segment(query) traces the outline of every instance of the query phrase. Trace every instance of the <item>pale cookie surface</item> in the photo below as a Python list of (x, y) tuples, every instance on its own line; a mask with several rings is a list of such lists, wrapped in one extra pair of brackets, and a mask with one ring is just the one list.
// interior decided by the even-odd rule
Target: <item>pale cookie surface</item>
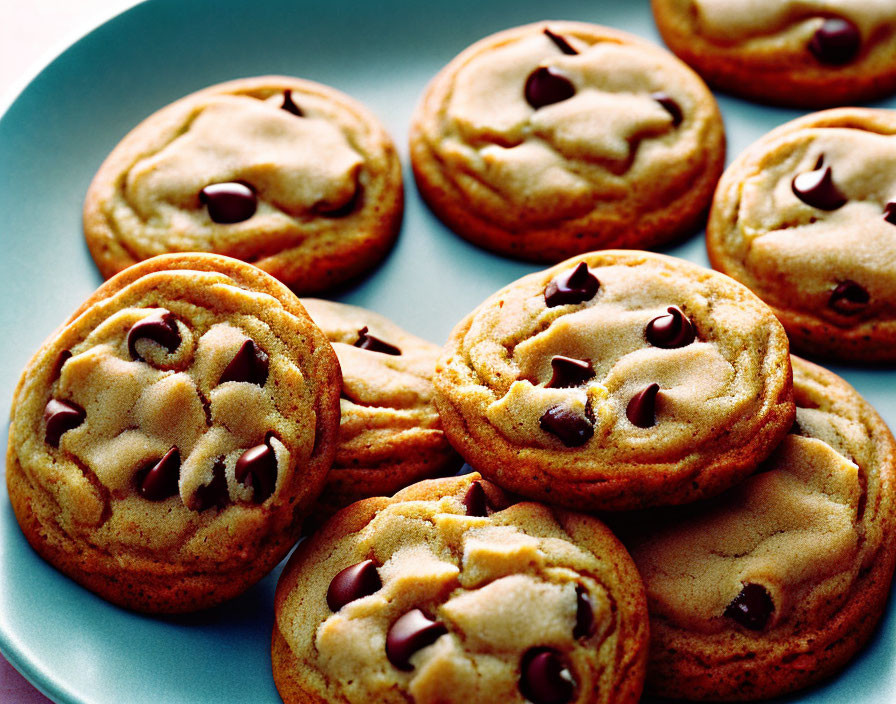
[(744, 283), (773, 308), (787, 330), (795, 349), (808, 354), (869, 361), (896, 361), (896, 131), (896, 111), (845, 108), (809, 115), (781, 126), (750, 147), (728, 168), (717, 190), (707, 234), (707, 247), (712, 266)]
[(721, 491), (751, 472), (757, 461), (768, 455), (792, 423), (791, 374), (786, 334), (768, 307), (734, 280), (680, 259), (642, 252), (610, 251), (587, 254), (518, 280), (490, 297), (455, 328), (436, 369), (436, 400), (448, 438), (470, 464), (500, 486), (531, 497), (580, 509), (624, 509), (686, 502)]
[(421, 482), (399, 492), (393, 499), (375, 498), (359, 502), (339, 513), (292, 557), (278, 584), (272, 648), (274, 678), (286, 704), (304, 703), (385, 704), (516, 704), (634, 704), (641, 693), (648, 637), (643, 587), (628, 554), (603, 524), (591, 517), (527, 502), (508, 507), (501, 490), (473, 475)]
[(639, 38), (601, 26), (572, 22), (548, 21), (507, 30), (481, 40), (456, 57), (430, 84), (417, 109), (411, 126), (411, 157), (420, 192), (439, 217), (463, 237), (502, 254), (532, 260), (554, 262), (585, 251), (609, 247), (652, 247), (700, 227), (724, 162), (724, 130), (715, 101), (701, 80), (671, 54)]
[(671, 50), (698, 71), (711, 86), (755, 100), (808, 108), (831, 107), (870, 100), (896, 91), (896, 4), (889, 0), (653, 0), (652, 5), (659, 30)]
[(383, 316), (359, 307), (316, 299), (302, 299), (302, 304), (333, 345), (342, 369), (341, 419), (336, 456), (323, 494), (314, 507), (317, 514), (328, 514), (355, 501), (372, 496), (388, 496), (417, 480), (453, 473), (461, 464), (460, 458), (447, 442), (433, 399), (432, 377), (441, 347), (410, 334)]
[(755, 699), (771, 697), (810, 685), (840, 669), (867, 640), (883, 610), (894, 566), (894, 484), (896, 468), (896, 444), (882, 419), (845, 381), (820, 367), (794, 357), (794, 393), (798, 409), (793, 430), (752, 478), (699, 509), (678, 510), (650, 527), (648, 537), (628, 542), (646, 584), (651, 615), (651, 661), (648, 688), (664, 696), (689, 699)]
[(398, 232), (404, 203), (400, 164), (390, 138), (374, 116), (363, 106), (333, 88), (296, 78), (269, 76), (238, 80), (209, 87), (169, 105), (143, 121), (112, 151), (93, 180), (84, 205), (84, 231), (92, 255), (105, 278), (145, 258), (168, 252), (203, 251), (226, 255), (250, 262), (303, 293), (319, 292), (368, 270), (386, 254)]
[(207, 607), (241, 592), (263, 576), (289, 551), (300, 531), (302, 519), (321, 489), (334, 452), (338, 422), (339, 366), (331, 347), (288, 289), (256, 268), (218, 255), (158, 256), (109, 280), (40, 348), (23, 373), (14, 397), (7, 464), (8, 489), (20, 525), (35, 549), (57, 568), (110, 601), (143, 611), (178, 612)]

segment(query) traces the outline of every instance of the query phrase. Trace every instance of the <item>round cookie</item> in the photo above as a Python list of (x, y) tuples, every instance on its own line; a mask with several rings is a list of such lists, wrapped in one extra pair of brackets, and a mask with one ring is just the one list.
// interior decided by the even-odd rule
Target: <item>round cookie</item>
[(445, 437), (433, 399), (432, 377), (441, 348), (405, 331), (385, 317), (359, 307), (317, 299), (302, 299), (302, 304), (333, 345), (342, 370), (341, 418), (335, 458), (323, 494), (315, 505), (315, 514), (325, 517), (354, 501), (373, 496), (387, 496), (420, 479), (454, 473), (462, 462)]
[(768, 307), (733, 279), (682, 260), (647, 252), (607, 251), (587, 254), (517, 280), (486, 300), (454, 329), (435, 372), (436, 400), (448, 438), (469, 464), (502, 487), (529, 497), (584, 510), (619, 510), (688, 502), (720, 492), (753, 471), (757, 462), (770, 453), (792, 424), (791, 372), (786, 334)]
[(245, 590), (272, 569), (294, 545), (310, 505), (320, 492), (334, 454), (339, 421), (340, 370), (331, 346), (287, 288), (257, 268), (217, 254), (162, 255), (130, 268), (102, 285), (40, 348), (25, 369), (14, 394), (7, 458), (7, 484), (13, 508), (26, 538), (42, 557), (79, 583), (115, 604), (146, 612), (186, 612), (217, 604)]
[(794, 357), (794, 394), (798, 409), (793, 430), (752, 478), (701, 508), (689, 507), (648, 528), (650, 535), (627, 543), (645, 581), (651, 618), (651, 653), (647, 689), (664, 697), (706, 700), (745, 700), (770, 698), (813, 684), (840, 669), (869, 638), (884, 608), (894, 567), (896, 443), (882, 419), (846, 382), (825, 369)]
[(711, 86), (752, 100), (802, 108), (822, 108), (867, 101), (896, 92), (896, 5), (889, 0), (652, 0), (653, 13), (660, 33), (672, 51), (697, 71)]
[(844, 108), (809, 115), (783, 125), (754, 144), (727, 168), (716, 193), (707, 234), (707, 248), (712, 266), (745, 284), (771, 306), (787, 330), (794, 348), (802, 353), (863, 361), (896, 361), (896, 190), (896, 111)]
[(529, 502), (508, 506), (501, 491), (475, 474), (420, 482), (389, 498), (373, 498), (356, 503), (337, 514), (320, 532), (299, 547), (282, 574), (276, 593), (272, 651), (274, 680), (285, 704), (367, 703), (464, 704), (598, 704), (635, 704), (641, 692), (648, 644), (647, 617), (642, 584), (628, 554), (606, 527), (595, 518)]
[(258, 266), (301, 293), (320, 292), (370, 269), (387, 253), (399, 231), (403, 205), (401, 167), (391, 139), (369, 110), (337, 90), (309, 81), (283, 76), (268, 76), (230, 81), (193, 93), (151, 115), (127, 135), (103, 162), (88, 191), (84, 206), (84, 233), (94, 260), (105, 278), (145, 258), (168, 252), (205, 251), (234, 257)]
[(500, 254), (536, 261), (555, 262), (586, 251), (611, 247), (650, 248), (700, 228), (724, 163), (725, 143), (723, 124), (712, 94), (690, 69), (661, 48), (618, 30), (578, 22), (547, 21), (506, 30), (477, 42), (451, 61), (430, 83), (411, 121), (411, 159), (420, 192), (437, 216), (460, 235)]

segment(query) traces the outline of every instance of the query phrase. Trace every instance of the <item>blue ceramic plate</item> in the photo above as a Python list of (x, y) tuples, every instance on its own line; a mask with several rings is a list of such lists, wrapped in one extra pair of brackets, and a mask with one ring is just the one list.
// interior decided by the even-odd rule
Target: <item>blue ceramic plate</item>
[[(132, 126), (156, 109), (196, 89), (233, 78), (271, 73), (291, 74), (330, 84), (365, 102), (385, 122), (407, 163), (407, 125), (418, 96), (435, 72), (464, 47), (495, 30), (542, 19), (576, 19), (619, 27), (658, 41), (646, 0), (535, 1), (531, 0), (455, 0), (435, 3), (411, 1), (314, 3), (304, 0), (151, 0), (107, 22), (65, 51), (32, 81), (0, 119), (0, 331), (0, 406), (7, 408), (20, 371), (41, 342), (102, 282), (82, 238), (80, 217), (83, 195), (99, 163)], [(237, 600), (208, 612), (184, 618), (151, 618), (123, 611), (86, 592), (41, 561), (24, 541), (6, 500), (0, 501), (0, 651), (51, 699), (69, 704), (280, 702), (270, 674), (269, 645), (276, 572)], [(378, 310), (419, 335), (441, 343), (458, 320), (493, 291), (536, 267), (492, 256), (457, 238), (433, 217), (418, 198), (408, 166), (406, 172), (407, 208), (400, 242), (383, 265), (355, 288), (340, 292), (340, 299)], [(836, 680), (790, 700), (815, 703), (890, 704), (896, 700), (896, 618), (891, 608), (872, 644)], [(770, 129), (797, 116), (797, 112), (761, 107), (725, 97), (719, 98), (729, 134), (729, 153), (734, 155)], [(836, 368), (896, 426), (896, 371)], [(669, 253), (706, 264), (703, 241), (699, 235)]]

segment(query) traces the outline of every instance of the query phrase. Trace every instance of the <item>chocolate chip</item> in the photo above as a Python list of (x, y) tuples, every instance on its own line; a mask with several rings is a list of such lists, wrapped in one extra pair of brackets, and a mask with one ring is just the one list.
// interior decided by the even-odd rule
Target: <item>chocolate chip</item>
[(683, 122), (683, 112), (678, 102), (665, 92), (654, 92), (649, 96), (657, 102), (669, 113), (672, 118), (673, 126), (677, 127)]
[(724, 615), (749, 630), (760, 631), (765, 628), (774, 612), (774, 604), (769, 593), (763, 585), (748, 583), (743, 586), (741, 591), (725, 609)]
[(576, 684), (563, 655), (557, 650), (546, 647), (536, 647), (526, 652), (521, 661), (521, 673), (519, 683), (519, 689), (526, 699), (533, 704), (566, 704), (574, 699)]
[(845, 65), (854, 59), (858, 53), (861, 46), (861, 35), (857, 26), (848, 20), (841, 18), (827, 18), (814, 34), (808, 45), (809, 50), (819, 62), (829, 65)]
[(815, 170), (796, 175), (792, 182), (792, 191), (800, 200), (814, 208), (827, 211), (832, 211), (842, 207), (847, 201), (847, 199), (833, 183), (831, 166), (823, 167), (819, 164)]
[(828, 306), (835, 311), (846, 316), (856, 315), (866, 308), (870, 300), (870, 296), (867, 290), (856, 282), (850, 280), (846, 280), (838, 284), (831, 294), (828, 302)]
[(560, 305), (581, 303), (591, 299), (595, 296), (599, 288), (599, 281), (590, 271), (585, 262), (580, 262), (573, 270), (559, 275), (550, 281), (545, 289), (545, 302), (548, 308)]
[(46, 405), (44, 413), (44, 421), (46, 425), (45, 443), (58, 448), (61, 436), (67, 431), (79, 426), (84, 420), (86, 416), (85, 410), (76, 404), (68, 401), (52, 399)]
[(577, 55), (579, 52), (572, 47), (562, 36), (556, 34), (546, 27), (544, 33), (560, 50), (563, 53), (567, 55)]
[(573, 638), (586, 638), (594, 635), (596, 628), (596, 622), (594, 617), (593, 606), (587, 591), (581, 584), (576, 587), (577, 606), (576, 615), (576, 624), (573, 631)]
[(283, 102), (280, 108), (298, 117), (303, 117), (304, 115), (303, 111), (296, 105), (292, 98), (292, 89), (284, 89)]
[(215, 223), (230, 224), (245, 221), (255, 213), (257, 208), (257, 197), (255, 191), (245, 183), (237, 182), (226, 182), (208, 185), (201, 190), (199, 196), (200, 202), (207, 205), (209, 216)]
[(896, 201), (892, 201), (887, 203), (885, 207), (884, 214), (885, 212), (884, 218), (887, 222), (891, 224), (896, 225)]
[(567, 447), (579, 447), (587, 443), (593, 435), (594, 429), (590, 420), (585, 416), (573, 411), (564, 405), (556, 405), (549, 408), (539, 419), (540, 428), (555, 436)]
[(201, 512), (213, 507), (222, 508), (226, 506), (229, 501), (229, 495), (225, 473), (225, 466), (222, 458), (218, 458), (213, 467), (213, 477), (210, 483), (199, 487), (194, 494), (192, 505), (193, 510)]
[(162, 346), (170, 353), (174, 352), (182, 342), (174, 314), (168, 311), (163, 311), (151, 314), (134, 324), (130, 329), (127, 336), (127, 344), (129, 353), (132, 358), (139, 361), (145, 361), (136, 348), (137, 341), (141, 339), (148, 339)]
[(354, 344), (355, 347), (366, 350), (373, 351), (396, 356), (401, 355), (401, 350), (397, 347), (388, 343), (373, 335), (369, 334), (367, 325), (358, 331), (359, 338)]
[(341, 571), (331, 580), (326, 597), (328, 606), (333, 613), (337, 612), (346, 604), (374, 593), (383, 587), (375, 563), (369, 559), (346, 568)]
[(51, 376), (51, 380), (55, 380), (59, 376), (64, 365), (72, 356), (71, 350), (64, 350), (59, 353), (55, 362)]
[(575, 88), (570, 80), (559, 70), (549, 67), (539, 67), (530, 74), (527, 79), (524, 92), (526, 101), (535, 109), (567, 100), (575, 95)]
[(239, 483), (253, 486), (253, 502), (262, 503), (273, 494), (276, 485), (277, 473), (277, 462), (275, 453), (269, 444), (266, 442), (249, 449), (242, 453), (236, 463), (235, 470), (235, 478)]
[(488, 517), (488, 502), (486, 494), (479, 481), (472, 483), (468, 489), (462, 501), (466, 509), (466, 516)]
[(388, 659), (397, 669), (408, 671), (414, 669), (409, 660), (416, 652), (430, 645), (447, 632), (447, 628), (441, 623), (430, 619), (419, 609), (414, 609), (401, 616), (391, 627), (387, 635), (386, 644), (386, 654)]
[(660, 386), (656, 383), (652, 383), (633, 396), (627, 405), (626, 414), (630, 422), (639, 427), (646, 428), (655, 425), (655, 413), (656, 399)]
[(558, 355), (551, 358), (552, 376), (545, 388), (567, 388), (578, 387), (594, 377), (594, 371), (592, 365), (586, 360), (580, 360)]
[(269, 362), (268, 355), (251, 340), (246, 340), (223, 372), (219, 380), (219, 384), (231, 381), (252, 383), (264, 387), (268, 376)]
[(149, 463), (137, 473), (138, 494), (149, 501), (161, 501), (177, 494), (181, 461), (179, 453), (176, 447), (172, 447), (161, 459)]
[(695, 340), (696, 334), (692, 322), (676, 307), (672, 306), (667, 308), (667, 314), (653, 319), (648, 323), (646, 330), (646, 338), (649, 343), (657, 347), (668, 349), (677, 348), (689, 345)]

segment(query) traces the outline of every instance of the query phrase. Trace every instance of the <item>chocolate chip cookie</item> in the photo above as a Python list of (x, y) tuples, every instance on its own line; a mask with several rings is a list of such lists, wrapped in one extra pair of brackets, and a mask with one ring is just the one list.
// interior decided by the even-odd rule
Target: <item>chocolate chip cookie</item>
[(84, 231), (92, 256), (106, 278), (138, 261), (167, 252), (203, 251), (231, 256), (256, 265), (303, 294), (322, 291), (366, 271), (387, 253), (399, 230), (403, 204), (401, 167), (391, 140), (376, 118), (362, 105), (332, 88), (296, 78), (270, 76), (237, 80), (209, 87), (169, 105), (140, 123), (109, 155), (92, 181), (84, 206)]
[(863, 102), (896, 92), (896, 4), (887, 0), (652, 0), (653, 12), (662, 37), (673, 52), (694, 68), (712, 86), (733, 94), (759, 101), (805, 108), (822, 108)]
[(448, 438), (470, 464), (500, 486), (527, 496), (575, 508), (618, 510), (688, 502), (722, 491), (753, 471), (790, 428), (794, 414), (787, 336), (769, 308), (731, 278), (681, 260), (647, 252), (605, 251), (580, 256), (514, 282), (487, 299), (455, 328), (436, 369), (436, 400)]
[(419, 190), (438, 217), (460, 235), (497, 253), (530, 260), (556, 262), (578, 253), (609, 247), (652, 247), (702, 227), (713, 189), (724, 165), (724, 129), (714, 98), (700, 79), (672, 55), (640, 38), (609, 28), (584, 23), (547, 21), (507, 30), (481, 40), (452, 60), (429, 85), (414, 115), (411, 128), (411, 157)]
[(216, 604), (243, 591), (267, 573), (293, 546), (310, 505), (320, 492), (334, 453), (339, 421), (340, 371), (333, 349), (287, 288), (265, 273), (242, 262), (215, 254), (162, 255), (130, 268), (101, 286), (43, 345), (28, 364), (15, 391), (7, 457), (7, 484), (14, 511), (25, 536), (40, 555), (74, 580), (116, 604), (147, 612), (185, 612)]
[(743, 153), (725, 172), (716, 194), (707, 233), (707, 247), (711, 263), (717, 269), (744, 283), (773, 308), (789, 333), (793, 347), (806, 354), (864, 361), (896, 361), (896, 180), (896, 111), (844, 108), (809, 115), (786, 124), (765, 136)]
[(627, 543), (645, 580), (651, 616), (651, 656), (647, 689), (674, 699), (742, 700), (774, 697), (815, 683), (841, 668), (869, 638), (884, 608), (894, 567), (896, 443), (882, 419), (844, 380), (816, 365), (794, 358), (794, 393), (798, 409), (793, 429), (755, 476), (700, 509), (690, 507), (649, 528), (651, 535)]
[(629, 556), (605, 526), (592, 517), (527, 502), (509, 506), (501, 490), (474, 474), (421, 482), (399, 492), (393, 499), (373, 498), (355, 504), (337, 514), (320, 532), (300, 546), (283, 572), (276, 593), (272, 651), (274, 679), (284, 702), (415, 704), (568, 704), (634, 704), (641, 693), (648, 636), (643, 588)]

